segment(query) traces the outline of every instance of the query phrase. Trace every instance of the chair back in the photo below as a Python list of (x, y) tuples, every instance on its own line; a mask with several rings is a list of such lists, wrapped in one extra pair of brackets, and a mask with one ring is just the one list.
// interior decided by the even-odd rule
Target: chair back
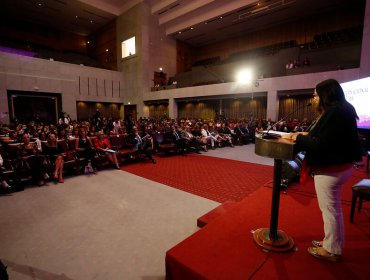
[(162, 144), (164, 141), (164, 134), (160, 132), (156, 132), (153, 136), (154, 141), (160, 144)]

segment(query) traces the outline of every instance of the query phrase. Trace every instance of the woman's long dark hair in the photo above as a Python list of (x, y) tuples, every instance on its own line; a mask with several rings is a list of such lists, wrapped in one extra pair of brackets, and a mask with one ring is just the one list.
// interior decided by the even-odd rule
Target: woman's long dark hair
[(347, 113), (352, 115), (354, 118), (359, 119), (354, 107), (346, 100), (343, 90), (338, 81), (333, 79), (329, 79), (321, 82), (316, 86), (316, 92), (319, 97), (319, 105), (320, 109), (324, 112), (332, 107), (339, 107), (346, 111)]

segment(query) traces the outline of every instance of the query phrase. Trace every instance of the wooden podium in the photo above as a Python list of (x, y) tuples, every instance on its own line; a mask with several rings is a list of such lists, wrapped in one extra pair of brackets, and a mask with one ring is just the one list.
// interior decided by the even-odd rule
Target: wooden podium
[(293, 160), (297, 152), (295, 143), (291, 140), (279, 138), (275, 139), (265, 139), (261, 136), (256, 136), (255, 141), (255, 154), (266, 157), (274, 158), (274, 170), (271, 213), (270, 222), (270, 228), (261, 228), (254, 231), (253, 236), (256, 243), (260, 246), (270, 251), (283, 252), (291, 250), (294, 245), (293, 239), (283, 231), (277, 229), (278, 223), (281, 182), (282, 160)]

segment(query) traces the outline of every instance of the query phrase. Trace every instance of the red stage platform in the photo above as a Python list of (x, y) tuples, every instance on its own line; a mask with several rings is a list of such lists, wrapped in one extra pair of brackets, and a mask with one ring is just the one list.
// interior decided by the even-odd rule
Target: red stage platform
[(346, 245), (341, 262), (335, 263), (314, 258), (307, 253), (307, 248), (311, 246), (311, 240), (318, 240), (323, 237), (323, 228), (321, 215), (314, 192), (312, 180), (304, 186), (297, 185), (290, 189), (286, 195), (281, 195), (278, 229), (284, 231), (294, 239), (295, 246), (292, 252), (280, 253), (267, 252), (256, 245), (253, 238), (252, 231), (256, 229), (269, 226), (270, 216), (271, 188), (263, 187), (239, 203), (235, 204), (223, 214), (210, 222), (200, 230), (168, 251), (166, 255), (166, 267), (167, 279), (234, 279), (332, 279), (369, 279), (368, 268), (370, 264), (370, 221), (365, 209), (360, 213), (355, 213), (355, 224), (350, 224), (349, 219), (351, 192), (351, 186), (360, 179), (354, 177), (345, 187), (343, 205), (345, 223)]

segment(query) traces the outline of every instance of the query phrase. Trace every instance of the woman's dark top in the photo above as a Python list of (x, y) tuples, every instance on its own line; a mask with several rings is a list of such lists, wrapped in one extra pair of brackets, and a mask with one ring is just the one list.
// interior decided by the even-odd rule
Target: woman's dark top
[(305, 158), (309, 166), (324, 166), (337, 165), (356, 162), (361, 160), (362, 158), (361, 150), (358, 136), (356, 120), (353, 112), (339, 107), (333, 107), (326, 110), (313, 128), (310, 130), (308, 135), (297, 135), (296, 143), (306, 152)]
[(44, 152), (46, 155), (53, 156), (59, 155), (63, 153), (64, 153), (64, 151), (62, 147), (60, 146), (62, 145), (51, 146), (48, 144), (44, 147), (46, 148)]
[(89, 139), (86, 138), (84, 139), (80, 137), (79, 140), (78, 147), (81, 148), (91, 148), (91, 144), (89, 140)]

